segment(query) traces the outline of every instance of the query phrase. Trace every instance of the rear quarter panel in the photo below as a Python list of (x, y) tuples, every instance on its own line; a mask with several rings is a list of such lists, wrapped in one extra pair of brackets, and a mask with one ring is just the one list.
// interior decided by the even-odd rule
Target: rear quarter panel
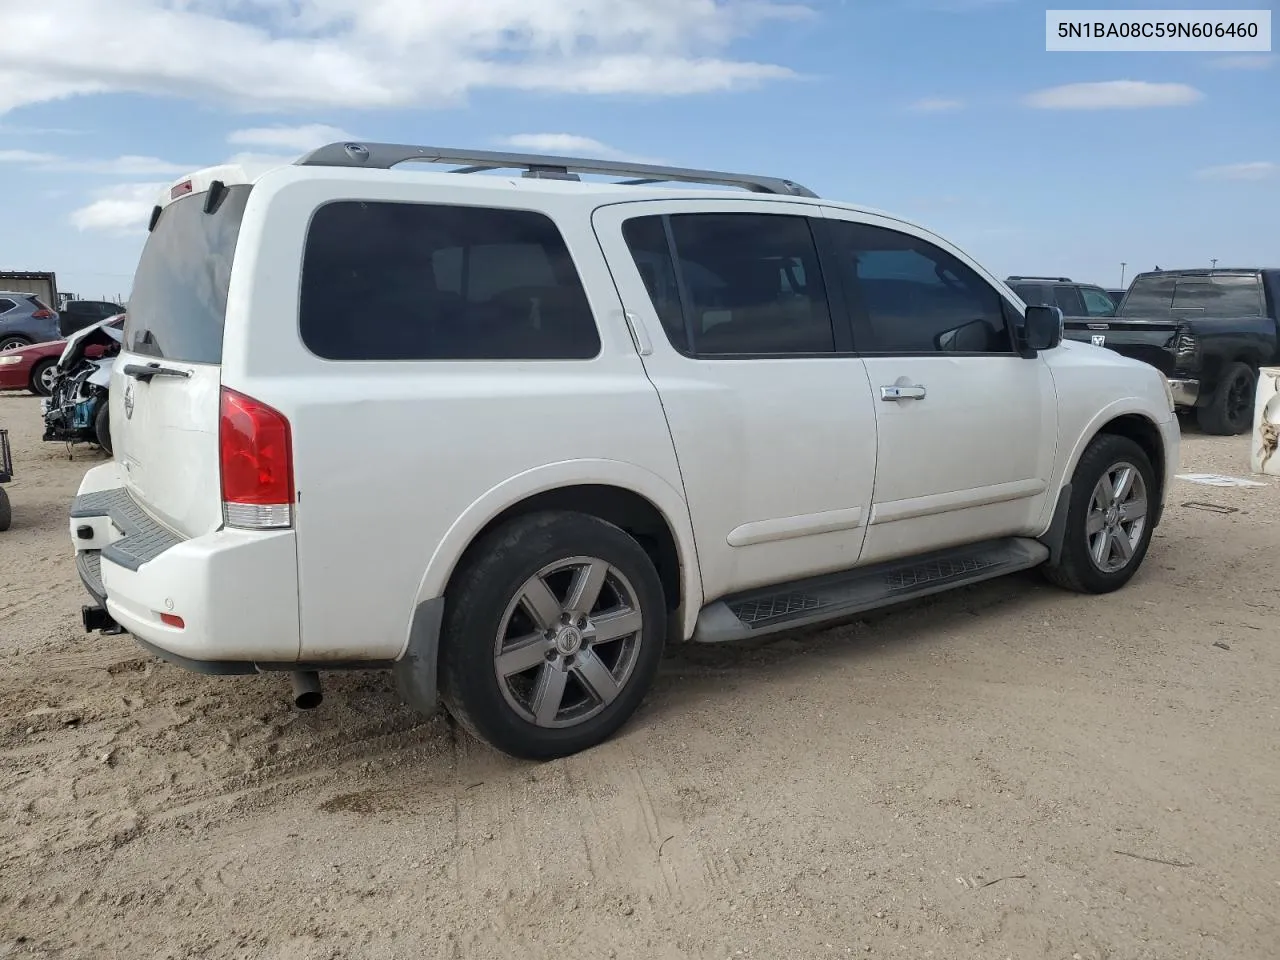
[[(223, 383), (280, 409), (291, 422), (296, 482), (301, 654), (304, 659), (397, 658), (407, 645), (410, 621), (418, 602), (441, 593), (460, 551), (491, 517), (527, 494), (570, 482), (616, 482), (652, 499), (687, 531), (679, 472), (660, 402), (635, 351), (600, 248), (590, 228), (591, 197), (569, 198), (551, 211), (578, 268), (599, 327), (602, 348), (596, 359), (586, 361), (336, 362), (317, 358), (302, 343), (298, 327), (298, 280), (308, 222), (319, 205), (334, 199), (457, 203), (457, 194), (432, 187), (418, 174), (393, 172), (362, 179), (346, 172), (337, 177), (309, 172), (260, 181), (252, 204), (265, 204), (242, 228), (233, 290), (224, 337)], [(495, 188), (467, 187), (467, 204), (529, 208), (531, 200), (496, 179)], [(686, 570), (697, 571), (691, 548), (682, 560)]]

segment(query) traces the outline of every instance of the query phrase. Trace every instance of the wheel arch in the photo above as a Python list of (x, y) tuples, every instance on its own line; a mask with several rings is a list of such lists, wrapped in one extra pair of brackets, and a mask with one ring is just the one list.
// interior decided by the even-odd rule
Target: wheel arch
[(1110, 406), (1099, 413), (1081, 434), (1061, 472), (1058, 494), (1048, 531), (1041, 539), (1049, 545), (1055, 558), (1064, 527), (1072, 478), (1085, 451), (1099, 435), (1108, 434), (1125, 437), (1138, 444), (1148, 456), (1156, 476), (1158, 494), (1154, 499), (1152, 526), (1157, 527), (1162, 517), (1164, 502), (1164, 492), (1169, 480), (1165, 442), (1158, 421), (1151, 410), (1128, 406), (1121, 402)]
[(476, 500), (453, 524), (436, 547), (421, 581), (413, 607), (445, 594), (447, 586), (479, 539), (496, 527), (520, 515), (539, 510), (569, 510), (589, 514), (616, 525), (634, 537), (654, 559), (672, 614), (678, 613), (682, 636), (688, 636), (702, 604), (701, 580), (688, 509), (680, 492), (659, 476), (633, 464), (616, 461), (573, 461), (540, 467), (498, 484)]

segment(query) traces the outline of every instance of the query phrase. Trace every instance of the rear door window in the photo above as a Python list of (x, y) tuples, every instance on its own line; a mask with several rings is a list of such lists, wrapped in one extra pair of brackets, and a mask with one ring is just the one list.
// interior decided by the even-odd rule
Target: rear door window
[(300, 330), (304, 345), (321, 358), (340, 361), (487, 360), (585, 360), (595, 357), (601, 348), (598, 330), (579, 276), (559, 229), (548, 216), (533, 211), (412, 203), (341, 201), (323, 205), (314, 215), (307, 239), (302, 272)]
[(0, 298), (0, 314), (6, 313), (16, 307), (16, 304), (13, 300), (5, 298)]
[(1053, 305), (1057, 306), (1065, 316), (1079, 317), (1085, 314), (1085, 305), (1077, 288), (1073, 285), (1059, 284), (1053, 288), (1054, 298)]
[(183, 362), (214, 364), (221, 363), (223, 333), (231, 269), (240, 226), (251, 185), (226, 187), (212, 212), (204, 212), (207, 194), (190, 195), (168, 205), (162, 212), (143, 249), (134, 280), (124, 337), (126, 349), (140, 354)]
[(681, 352), (703, 358), (800, 356), (835, 353), (834, 334), (826, 291), (811, 230), (804, 216), (745, 213), (688, 213), (633, 219), (624, 226), (624, 235), (671, 343)]

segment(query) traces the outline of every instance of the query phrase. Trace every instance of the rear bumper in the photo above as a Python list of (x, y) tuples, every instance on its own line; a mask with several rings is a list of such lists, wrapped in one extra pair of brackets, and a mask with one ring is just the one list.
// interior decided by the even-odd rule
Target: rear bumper
[[(76, 568), (89, 595), (123, 628), (156, 654), (202, 672), (252, 672), (258, 664), (297, 663), (300, 647), (296, 553), (293, 531), (256, 532), (226, 529), (184, 540), (153, 520), (129, 494), (112, 462), (88, 471), (70, 511), (70, 534), (76, 550)], [(161, 620), (165, 614), (182, 618), (181, 627)]]
[(1169, 378), (1168, 383), (1176, 406), (1183, 407), (1193, 407), (1197, 405), (1200, 393), (1200, 381), (1192, 379), (1181, 379)]

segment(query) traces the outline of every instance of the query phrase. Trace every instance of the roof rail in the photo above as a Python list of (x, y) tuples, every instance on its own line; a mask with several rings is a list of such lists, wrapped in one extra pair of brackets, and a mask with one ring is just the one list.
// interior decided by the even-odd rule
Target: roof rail
[(1028, 276), (1015, 275), (1007, 278), (1006, 282), (1023, 281), (1045, 281), (1069, 283), (1075, 282), (1068, 277)]
[(575, 180), (583, 173), (630, 178), (621, 182), (631, 185), (671, 182), (699, 183), (741, 187), (753, 192), (814, 198), (818, 195), (802, 185), (782, 178), (607, 160), (449, 148), (376, 143), (335, 142), (314, 150), (294, 162), (298, 165), (388, 169), (405, 162), (429, 162), (461, 165), (455, 174), (518, 168), (524, 177)]

